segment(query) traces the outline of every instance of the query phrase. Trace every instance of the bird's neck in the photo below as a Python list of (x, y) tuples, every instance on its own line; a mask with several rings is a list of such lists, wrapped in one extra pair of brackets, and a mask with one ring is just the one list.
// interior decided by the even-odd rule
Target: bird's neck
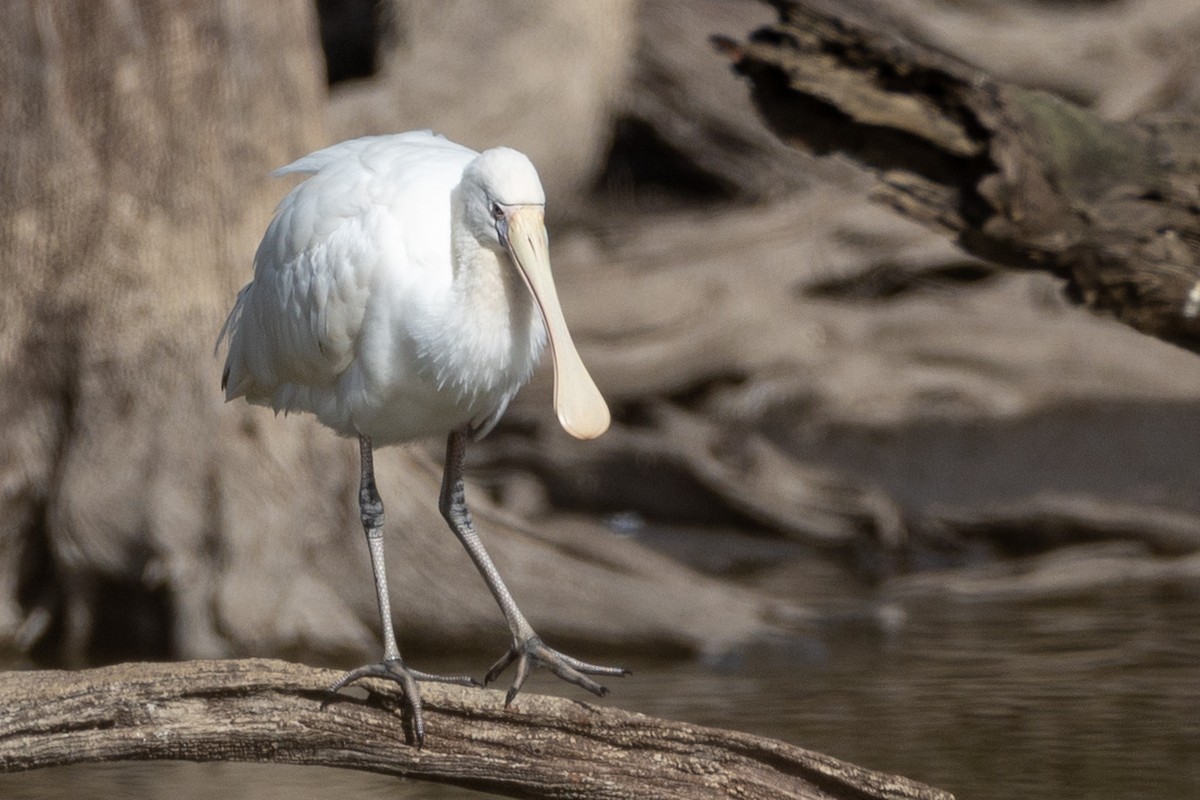
[(536, 364), (545, 342), (544, 327), (529, 290), (506, 255), (480, 243), (462, 222), (460, 209), (456, 207), (454, 212), (457, 217), (452, 225), (452, 279), (440, 323), (445, 344), (435, 351), (439, 376), (447, 376), (468, 394), (478, 391), (491, 391), (503, 384), (524, 383)]
[(462, 218), (464, 214), (459, 204), (455, 203), (455, 219), (452, 225), (452, 280), (450, 296), (465, 318), (500, 324), (500, 328), (507, 327), (509, 318), (516, 324), (528, 319), (533, 306), (531, 294), (505, 254), (482, 244), (470, 231)]

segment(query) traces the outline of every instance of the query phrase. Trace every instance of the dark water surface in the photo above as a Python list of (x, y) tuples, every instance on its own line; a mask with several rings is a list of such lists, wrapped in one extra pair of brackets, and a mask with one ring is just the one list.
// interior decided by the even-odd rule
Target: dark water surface
[[(1084, 599), (995, 603), (912, 599), (892, 610), (896, 624), (887, 631), (851, 622), (827, 625), (818, 640), (774, 642), (710, 663), (632, 661), (635, 676), (613, 684), (612, 704), (656, 715), (768, 735), (874, 768), (904, 774), (954, 792), (962, 800), (1011, 800), (1031, 798), (1200, 798), (1200, 597), (1182, 590), (1127, 590), (1115, 585)], [(132, 764), (80, 766), (0, 777), (2, 800), (48, 800), (52, 798), (167, 798), (174, 800), (421, 798), (485, 797), (461, 790), (330, 769), (260, 765)], [(551, 678), (534, 676), (533, 691), (558, 691)]]

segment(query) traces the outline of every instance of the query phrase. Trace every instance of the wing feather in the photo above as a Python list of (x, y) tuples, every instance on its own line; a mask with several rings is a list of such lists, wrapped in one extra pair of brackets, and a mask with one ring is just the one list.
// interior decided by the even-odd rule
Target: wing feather
[[(254, 280), (240, 292), (218, 340), (227, 338), (230, 344), (222, 380), (227, 400), (240, 396), (281, 410), (316, 410), (314, 396), (336, 384), (357, 358), (362, 329), (381, 270), (411, 270), (410, 259), (428, 260), (439, 244), (431, 240), (443, 227), (448, 233), (449, 193), (475, 152), (424, 130), (402, 134), (359, 138), (316, 151), (277, 171), (275, 175), (311, 174), (281, 201), (254, 257)], [(446, 196), (445, 219), (413, 226), (409, 220), (440, 211), (426, 208), (439, 191)], [(442, 240), (448, 268), (448, 241)]]

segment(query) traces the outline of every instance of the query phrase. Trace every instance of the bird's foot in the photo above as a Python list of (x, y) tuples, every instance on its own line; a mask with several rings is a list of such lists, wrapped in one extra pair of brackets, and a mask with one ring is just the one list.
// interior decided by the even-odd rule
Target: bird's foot
[(406, 667), (400, 659), (385, 659), (380, 662), (362, 666), (346, 673), (328, 689), (328, 695), (321, 705), (322, 710), (333, 700), (339, 690), (364, 678), (373, 677), (393, 681), (401, 687), (406, 706), (411, 716), (414, 742), (419, 749), (424, 743), (424, 726), (421, 697), (417, 683), (419, 681), (448, 683), (465, 686), (480, 686), (479, 682), (473, 678), (460, 676), (444, 676), (427, 673)]
[(507, 707), (515, 698), (532, 669), (539, 666), (547, 668), (561, 679), (579, 686), (601, 697), (607, 694), (607, 688), (587, 676), (594, 675), (625, 676), (632, 673), (625, 668), (594, 665), (565, 655), (545, 645), (536, 635), (525, 640), (514, 643), (510, 650), (489, 669), (483, 681), (484, 687), (495, 681), (510, 664), (517, 662), (515, 677), (504, 701)]

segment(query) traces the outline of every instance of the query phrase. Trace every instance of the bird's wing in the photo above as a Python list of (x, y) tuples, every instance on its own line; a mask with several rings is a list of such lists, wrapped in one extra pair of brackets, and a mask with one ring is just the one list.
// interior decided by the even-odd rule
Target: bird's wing
[[(449, 260), (449, 194), (475, 152), (425, 131), (352, 140), (307, 155), (275, 174), (306, 173), (313, 175), (293, 189), (280, 203), (255, 256), (254, 280), (242, 291), (225, 327), (230, 343), (224, 379), (227, 399), (240, 396), (278, 406), (279, 390), (288, 384), (318, 388), (331, 386), (353, 361), (379, 268), (403, 269), (413, 250), (426, 251), (437, 246), (436, 238), (441, 238)], [(419, 210), (423, 216), (419, 225), (410, 220)]]

